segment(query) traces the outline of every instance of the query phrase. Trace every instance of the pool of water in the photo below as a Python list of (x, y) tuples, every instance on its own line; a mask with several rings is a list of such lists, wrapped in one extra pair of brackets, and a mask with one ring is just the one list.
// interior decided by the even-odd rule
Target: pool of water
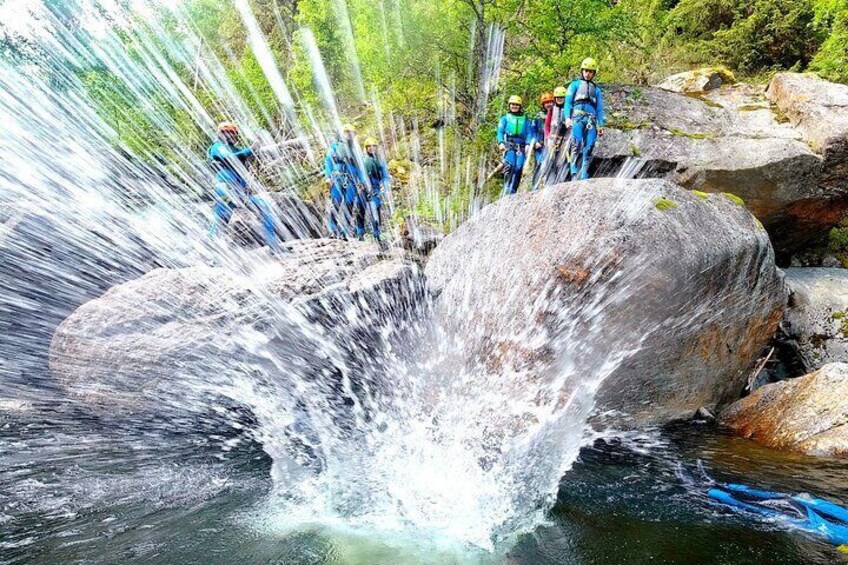
[(779, 453), (721, 433), (707, 425), (685, 424), (652, 431), (603, 436), (587, 443), (570, 472), (563, 478), (557, 502), (542, 525), (496, 555), (421, 532), (396, 530), (361, 531), (340, 522), (294, 526), (274, 509), (269, 460), (256, 444), (235, 436), (190, 437), (161, 435), (110, 427), (81, 415), (71, 427), (65, 417), (54, 420), (42, 414), (0, 420), (0, 563), (269, 563), (292, 564), (504, 563), (511, 565), (569, 563), (848, 563), (848, 557), (822, 541), (709, 503), (703, 488), (680, 479), (690, 473), (697, 476), (697, 461), (716, 480), (742, 482), (789, 492), (808, 492), (840, 502), (848, 502), (848, 463)]

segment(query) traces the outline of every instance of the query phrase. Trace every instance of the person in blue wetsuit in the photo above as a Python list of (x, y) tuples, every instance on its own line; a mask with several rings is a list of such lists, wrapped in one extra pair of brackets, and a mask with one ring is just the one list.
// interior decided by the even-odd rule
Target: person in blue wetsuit
[(255, 156), (254, 148), (247, 146), (240, 146), (240, 135), (238, 126), (230, 122), (223, 122), (217, 126), (217, 138), (207, 150), (208, 163), (215, 173), (215, 202), (214, 211), (215, 217), (211, 230), (212, 235), (216, 234), (220, 224), (226, 225), (230, 220), (235, 209), (240, 206), (246, 206), (259, 215), (262, 221), (265, 243), (275, 249), (278, 243), (278, 236), (270, 207), (264, 200), (250, 193), (247, 178), (247, 165)]
[(386, 162), (379, 154), (377, 139), (372, 137), (364, 140), (366, 153), (364, 164), (369, 183), (368, 201), (373, 237), (381, 243), (381, 212), (383, 200), (390, 190), (391, 179)]
[(842, 547), (848, 545), (848, 509), (827, 500), (806, 495), (794, 495), (757, 489), (746, 485), (729, 483), (713, 483), (707, 493), (710, 499), (737, 509), (759, 515), (790, 528), (804, 531), (817, 536), (835, 545)]
[(533, 132), (533, 124), (531, 119), (526, 116), (522, 109), (523, 101), (520, 96), (511, 96), (508, 101), (509, 112), (500, 118), (497, 133), (497, 139), (500, 149), (503, 153), (504, 177), (504, 194), (515, 194), (520, 184), (523, 169), (526, 159), (526, 149), (531, 140)]
[(597, 136), (603, 136), (604, 117), (602, 91), (594, 82), (598, 67), (597, 62), (590, 57), (583, 60), (581, 67), (581, 78), (572, 81), (568, 88), (565, 104), (566, 127), (571, 128), (570, 163), (572, 178), (576, 180), (588, 178), (588, 172)]
[(366, 198), (367, 180), (362, 169), (362, 158), (356, 143), (356, 131), (353, 125), (345, 124), (340, 138), (330, 144), (325, 160), (324, 173), (330, 188), (330, 203), (328, 213), (328, 227), (331, 237), (340, 238), (347, 238), (355, 233), (359, 239), (363, 239), (365, 231)]

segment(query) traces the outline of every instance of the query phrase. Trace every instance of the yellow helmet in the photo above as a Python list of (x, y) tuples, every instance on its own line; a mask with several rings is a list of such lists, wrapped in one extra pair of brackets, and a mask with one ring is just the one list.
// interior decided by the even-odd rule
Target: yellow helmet
[(522, 106), (523, 106), (523, 100), (520, 96), (516, 95), (512, 95), (514, 96), (510, 96), (508, 100), (508, 104), (516, 104)]
[(557, 86), (554, 90), (553, 95), (554, 93), (554, 97), (564, 97), (567, 95), (567, 91), (565, 87), (563, 86)]
[(366, 147), (373, 146), (377, 146), (378, 142), (376, 138), (372, 137), (369, 137), (364, 140), (364, 142), (363, 146)]
[(345, 123), (342, 129), (343, 132), (351, 132), (355, 134), (356, 130), (355, 126), (350, 123)]
[(597, 61), (591, 57), (587, 57), (582, 61), (581, 66), (581, 70), (591, 70), (597, 72), (598, 68)]

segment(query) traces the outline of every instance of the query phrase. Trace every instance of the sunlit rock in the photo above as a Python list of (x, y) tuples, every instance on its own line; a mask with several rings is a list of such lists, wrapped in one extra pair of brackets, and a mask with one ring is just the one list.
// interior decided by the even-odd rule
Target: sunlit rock
[(845, 131), (844, 86), (803, 78), (808, 75), (777, 75), (768, 92), (770, 104), (765, 92), (746, 85), (718, 89), (700, 97), (683, 95), (652, 87), (612, 86), (605, 90), (609, 128), (605, 137), (598, 143), (596, 169), (601, 175), (616, 172), (625, 159), (635, 157), (645, 161), (639, 174), (669, 179), (687, 188), (710, 192), (729, 192), (739, 195), (769, 233), (779, 257), (786, 259), (837, 223), (848, 210), (848, 178), (844, 148)]
[(763, 386), (749, 396), (732, 404), (720, 415), (720, 423), (736, 433), (769, 447), (800, 452), (815, 456), (848, 457), (848, 363), (831, 363), (806, 376)]
[(725, 195), (695, 194), (666, 181), (599, 179), (555, 186), (540, 192), (504, 198), (461, 226), (436, 248), (426, 268), (428, 287), (436, 299), (436, 313), (446, 330), (446, 339), (460, 341), (470, 362), (481, 363), (505, 374), (522, 370), (526, 375), (515, 396), (531, 391), (538, 404), (573, 402), (575, 390), (598, 390), (597, 410), (620, 421), (660, 422), (694, 413), (699, 407), (720, 404), (739, 396), (748, 368), (775, 331), (785, 304), (785, 291), (766, 232), (744, 207)]
[(782, 332), (802, 363), (806, 371), (813, 371), (828, 363), (839, 362), (848, 362), (848, 270), (825, 268), (790, 268), (785, 270), (787, 283), (790, 291), (789, 305), (784, 321), (781, 325)]
[(809, 73), (778, 73), (772, 80), (766, 93), (768, 98), (801, 134), (810, 147), (823, 158), (823, 170), (822, 185), (837, 191), (844, 196), (848, 190), (848, 85), (829, 82)]
[(710, 67), (683, 72), (671, 75), (655, 86), (664, 90), (679, 93), (704, 93), (718, 88), (725, 84), (730, 84), (734, 82), (735, 78), (731, 72), (723, 68), (714, 68)]

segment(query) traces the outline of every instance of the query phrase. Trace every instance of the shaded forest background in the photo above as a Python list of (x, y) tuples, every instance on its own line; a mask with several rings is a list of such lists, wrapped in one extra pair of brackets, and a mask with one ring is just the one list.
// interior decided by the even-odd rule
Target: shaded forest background
[[(321, 99), (303, 42), (298, 40), (303, 28), (311, 29), (322, 56), (343, 119), (363, 122), (364, 130), (375, 131), (370, 105), (378, 98), (381, 114), (401, 116), (410, 129), (448, 123), (447, 134), (479, 149), (491, 146), (496, 116), (503, 111), (506, 97), (517, 93), (529, 100), (528, 109), (535, 112), (538, 95), (572, 78), (583, 57), (592, 56), (600, 61), (599, 82), (653, 84), (672, 73), (702, 66), (724, 65), (745, 80), (764, 82), (777, 70), (813, 71), (832, 81), (848, 82), (848, 0), (570, 0), (566, 2), (507, 0), (250, 0), (250, 5), (284, 79), (294, 96), (298, 119), (305, 121), (303, 109), (321, 108)], [(95, 62), (73, 70), (103, 118), (116, 131), (116, 144), (145, 159), (171, 160), (179, 150), (202, 153), (209, 140), (209, 127), (169, 100), (143, 100), (107, 67)], [(279, 102), (253, 51), (241, 16), (231, 0), (186, 0), (182, 3), (193, 25), (192, 36), (199, 39), (198, 58), (214, 55), (260, 127), (279, 134), (282, 122)], [(170, 65), (215, 120), (233, 118), (215, 97), (219, 94), (197, 84), (197, 70), (190, 60), (169, 60)], [(12, 61), (38, 57), (38, 47), (0, 27), (0, 48), (4, 57)], [(76, 0), (44, 0), (55, 16), (73, 30), (77, 13)], [(158, 32), (149, 34), (152, 42), (163, 42), (186, 33), (177, 21), (163, 14)], [(162, 116), (149, 110), (152, 103), (164, 108), (181, 143), (161, 143)], [(496, 87), (491, 79), (492, 45), (501, 33), (504, 39), (502, 62)], [(126, 35), (126, 49), (132, 55), (138, 40)]]

